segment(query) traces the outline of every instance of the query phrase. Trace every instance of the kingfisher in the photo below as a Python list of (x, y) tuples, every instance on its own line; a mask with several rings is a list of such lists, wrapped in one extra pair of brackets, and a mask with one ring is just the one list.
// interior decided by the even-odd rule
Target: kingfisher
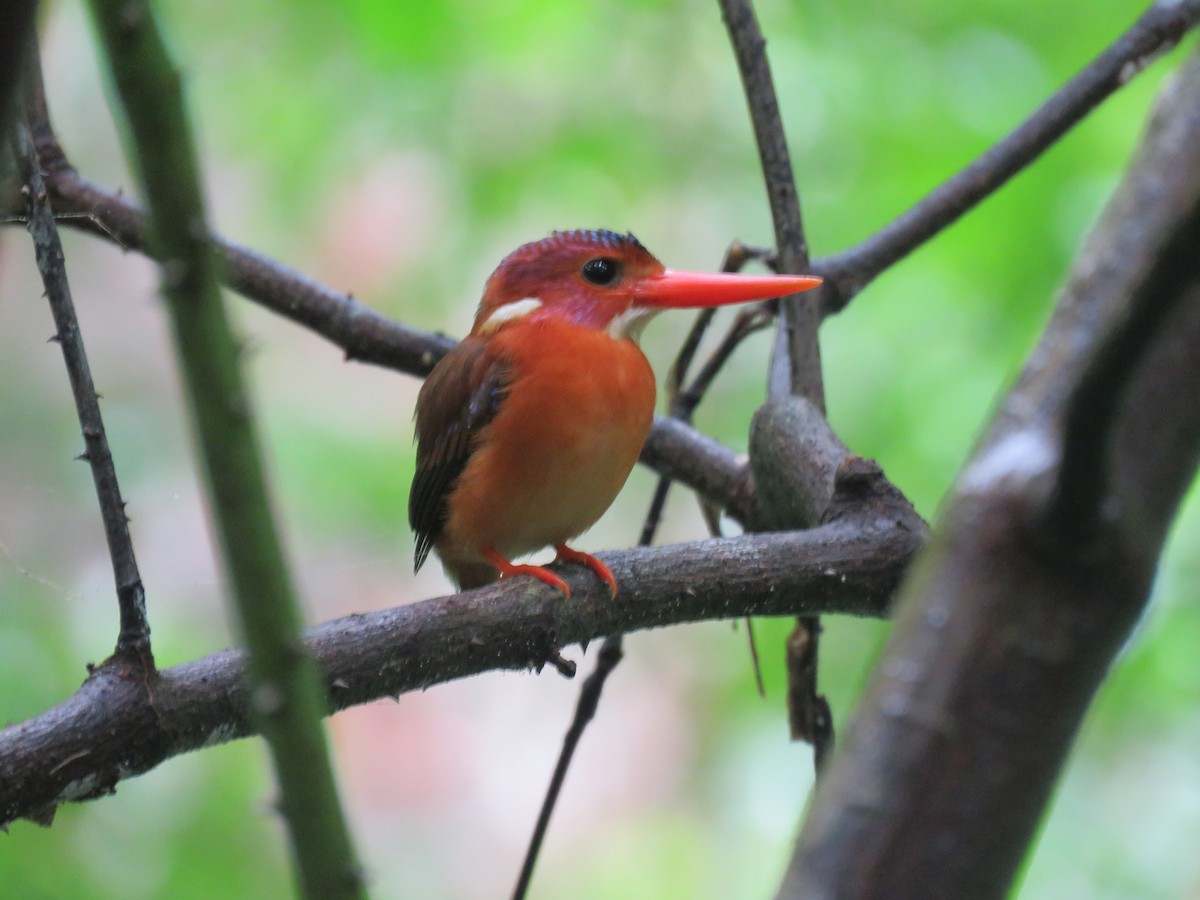
[(598, 520), (614, 500), (637, 461), (652, 424), (656, 395), (654, 374), (637, 341), (647, 321), (662, 309), (704, 307), (776, 298), (820, 285), (820, 277), (694, 273), (666, 269), (633, 235), (604, 230), (570, 230), (524, 245), (507, 256), (488, 279), (469, 335), (437, 363), (420, 389), (415, 411), (417, 462), (409, 500), (409, 520), (415, 535), (415, 572), (435, 549), (449, 577), (462, 589), (478, 587), (504, 577), (529, 574), (570, 597), (568, 583), (545, 567), (511, 561), (549, 546), (556, 550), (556, 560), (588, 566), (617, 595), (613, 572), (595, 556), (566, 546)]

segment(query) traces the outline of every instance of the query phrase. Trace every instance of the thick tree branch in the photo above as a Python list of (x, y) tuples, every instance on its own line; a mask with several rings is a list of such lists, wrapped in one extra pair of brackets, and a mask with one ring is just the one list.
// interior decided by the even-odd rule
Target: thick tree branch
[[(1143, 609), (1168, 526), (1200, 459), (1200, 253), (1200, 55), (1195, 55), (1167, 90), (1131, 169), (1082, 252), (1050, 325), (992, 429), (958, 481), (956, 496), (904, 589), (893, 633), (840, 751), (812, 803), (780, 897), (1001, 897), (1008, 891), (1087, 706)], [(1089, 518), (1082, 530), (1064, 535), (1067, 508)], [(1104, 448), (1082, 447), (1080, 440), (1102, 440)]]
[(169, 55), (149, 0), (91, 0), (92, 11), (130, 133), (133, 159), (151, 214), (149, 239), (162, 258), (161, 279), (223, 559), (232, 589), (232, 601), (250, 657), (248, 676), (253, 699), (250, 710), (268, 745), (277, 775), (281, 806), (290, 839), (294, 869), (304, 897), (325, 899), (366, 897), (362, 875), (340, 805), (322, 725), (323, 699), (316, 663), (298, 646), (302, 619), (270, 505), (251, 403), (239, 366), (240, 351), (221, 298), (217, 258), (211, 246), (191, 128), (185, 112), (181, 75)]
[(1171, 49), (1200, 19), (1200, 2), (1187, 1), (1154, 3), (1107, 49), (1052, 96), (1021, 125), (961, 171), (953, 176), (892, 222), (852, 248), (813, 261), (812, 272), (826, 278), (830, 286), (820, 294), (826, 316), (839, 312), (874, 278), (969, 211), (1037, 158), (1112, 93), (1127, 83), (1159, 55)]
[(76, 314), (66, 270), (65, 257), (28, 128), (23, 123), (17, 126), (16, 151), (27, 204), (28, 228), (34, 244), (36, 259), (56, 327), (55, 340), (60, 343), (86, 449), (82, 456), (91, 468), (114, 575), (120, 619), (115, 655), (125, 663), (138, 665), (148, 673), (154, 670), (144, 590), (128, 526), (128, 520), (104, 426), (99, 403)]
[(756, 484), (760, 487), (761, 510), (765, 526), (776, 529), (795, 527), (794, 523), (814, 524), (821, 521), (834, 495), (835, 476), (840, 466), (851, 454), (833, 431), (819, 409), (808, 400), (798, 397), (785, 397), (768, 401), (756, 411), (751, 423), (749, 453)]
[[(850, 518), (807, 532), (764, 534), (602, 554), (623, 588), (614, 600), (595, 579), (571, 565), (557, 569), (573, 588), (570, 602), (528, 578), (507, 580), (485, 588), (375, 613), (351, 616), (308, 630), (306, 644), (321, 666), (329, 693), (329, 711), (495, 669), (524, 669), (544, 661), (547, 648), (590, 640), (604, 635), (701, 620), (823, 612), (882, 617), (905, 569), (922, 540), (917, 533), (872, 511), (861, 520)], [(33, 815), (62, 803), (109, 793), (119, 780), (148, 771), (166, 758), (251, 734), (242, 654), (226, 651), (161, 672), (151, 693), (104, 670), (88, 681), (74, 697), (38, 717), (0, 731), (0, 823)]]

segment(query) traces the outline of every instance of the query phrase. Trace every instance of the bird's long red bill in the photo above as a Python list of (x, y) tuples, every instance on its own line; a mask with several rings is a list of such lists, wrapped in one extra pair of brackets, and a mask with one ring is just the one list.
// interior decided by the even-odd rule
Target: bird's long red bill
[(635, 302), (643, 306), (661, 308), (709, 307), (749, 301), (771, 299), (801, 292), (816, 287), (822, 283), (821, 277), (801, 275), (770, 275), (752, 276), (724, 273), (707, 273), (667, 270), (649, 277), (635, 287)]

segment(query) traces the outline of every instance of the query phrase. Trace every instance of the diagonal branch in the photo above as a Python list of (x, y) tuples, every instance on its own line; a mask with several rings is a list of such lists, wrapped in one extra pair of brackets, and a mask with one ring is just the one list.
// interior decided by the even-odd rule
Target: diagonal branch
[[(601, 554), (624, 588), (616, 598), (572, 565), (557, 570), (572, 586), (571, 602), (526, 578), (503, 581), (482, 589), (329, 622), (306, 632), (306, 646), (322, 668), (329, 698), (327, 712), (490, 670), (527, 668), (545, 659), (547, 648), (590, 640), (598, 636), (702, 620), (824, 611), (875, 617), (885, 615), (892, 595), (922, 539), (915, 531), (872, 510), (811, 531), (753, 535)], [(38, 717), (0, 731), (0, 824), (59, 804), (103, 795), (124, 778), (143, 773), (170, 757), (251, 734), (252, 729), (242, 653), (226, 651), (161, 672), (152, 692), (104, 671), (88, 681), (75, 696)]]
[(1144, 611), (1165, 535), (1200, 460), (1200, 253), (1200, 54), (1194, 54), (1164, 93), (1138, 154), (1074, 266), (1051, 323), (967, 468), (927, 550), (908, 577), (892, 633), (845, 739), (812, 803), (779, 896), (784, 897), (1000, 897), (1008, 892), (1092, 697)]
[[(1090, 273), (1104, 272), (1110, 279), (1105, 291), (1126, 293), (1129, 299), (1108, 332), (1103, 335), (1066, 402), (1063, 416), (1059, 473), (1045, 511), (1043, 531), (1074, 550), (1094, 543), (1110, 525), (1114, 514), (1136, 515), (1146, 521), (1164, 518), (1161, 509), (1141, 509), (1164, 505), (1160, 495), (1150, 503), (1138, 500), (1129, 476), (1150, 469), (1154, 461), (1141, 454), (1150, 447), (1136, 447), (1133, 457), (1115, 462), (1125, 436), (1118, 429), (1128, 428), (1129, 392), (1156, 349), (1165, 343), (1163, 331), (1168, 322), (1180, 321), (1179, 305), (1196, 302), (1198, 243), (1200, 239), (1200, 160), (1193, 150), (1200, 137), (1200, 127), (1189, 133), (1186, 115), (1159, 128), (1170, 136), (1158, 138), (1171, 149), (1156, 156), (1151, 146), (1139, 164), (1145, 184), (1131, 183), (1115, 199), (1107, 220), (1123, 217), (1153, 219), (1159, 233), (1167, 235), (1161, 246), (1143, 249), (1124, 247), (1115, 255), (1110, 247), (1087, 248)], [(1194, 96), (1200, 102), (1200, 55), (1193, 60)], [(1180, 415), (1167, 424), (1175, 430), (1187, 419)], [(1100, 290), (1092, 274), (1086, 281), (1088, 290)], [(1192, 159), (1180, 154), (1175, 148), (1192, 148)], [(1113, 259), (1122, 260), (1121, 271), (1111, 271)], [(1195, 439), (1184, 431), (1182, 444)]]
[(875, 277), (957, 220), (1037, 158), (1105, 99), (1143, 70), (1155, 57), (1173, 48), (1200, 19), (1200, 4), (1192, 0), (1153, 4), (1109, 47), (1050, 98), (1021, 125), (962, 170), (955, 174), (899, 217), (857, 245), (834, 255), (813, 260), (812, 272), (826, 278), (831, 288), (821, 292), (825, 316), (839, 313)]
[[(452, 339), (409, 328), (295, 270), (241, 246), (214, 236), (225, 282), (247, 298), (323, 336), (341, 348), (349, 360), (384, 366), (414, 375), (424, 375), (455, 343)], [(732, 450), (693, 429), (658, 418), (642, 454), (643, 463), (688, 485), (744, 523), (753, 518), (753, 487), (745, 465)], [(127, 248), (154, 255), (146, 240), (146, 215), (137, 205), (84, 179), (68, 163), (45, 115), (32, 124), (46, 181), (58, 215), (71, 215), (63, 224), (96, 234)]]
[(558, 757), (532, 832), (529, 844), (512, 894), (513, 900), (523, 900), (527, 894), (545, 835), (575, 753), (585, 731), (597, 712), (603, 689), (609, 677), (623, 659), (623, 634), (617, 633), (605, 638), (599, 651), (594, 669), (582, 684), (572, 720), (564, 736)]
[[(222, 279), (230, 288), (270, 310), (325, 337), (345, 352), (346, 359), (384, 366), (415, 375), (424, 375), (456, 343), (448, 337), (426, 333), (400, 324), (343, 293), (337, 292), (304, 274), (245, 247), (214, 235), (212, 240), (220, 259)], [(147, 242), (146, 213), (129, 200), (89, 182), (68, 164), (47, 124), (35, 132), (43, 167), (57, 212), (73, 214), (66, 224), (158, 258)]]

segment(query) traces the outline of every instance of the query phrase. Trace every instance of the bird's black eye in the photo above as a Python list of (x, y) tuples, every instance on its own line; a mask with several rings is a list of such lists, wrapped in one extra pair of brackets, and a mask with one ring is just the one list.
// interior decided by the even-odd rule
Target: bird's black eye
[(604, 286), (612, 284), (618, 277), (620, 273), (619, 263), (615, 259), (604, 257), (590, 259), (585, 263), (580, 271), (584, 279), (593, 285)]

